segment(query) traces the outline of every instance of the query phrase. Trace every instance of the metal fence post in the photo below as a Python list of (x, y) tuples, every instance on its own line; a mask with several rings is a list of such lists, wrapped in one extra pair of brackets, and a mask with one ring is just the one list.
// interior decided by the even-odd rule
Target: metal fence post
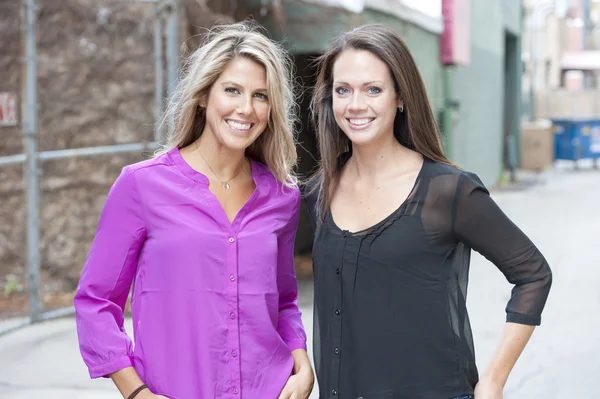
[(36, 18), (36, 8), (35, 0), (25, 0), (26, 32), (25, 47), (26, 57), (25, 66), (24, 111), (23, 136), (26, 158), (25, 173), (27, 196), (27, 276), (29, 300), (29, 308), (31, 323), (39, 320), (41, 312), (41, 305), (39, 292), (40, 284), (40, 255), (39, 251), (40, 231), (39, 198), (39, 172), (37, 162), (37, 135), (38, 131), (37, 110), (37, 87), (36, 32), (35, 26)]
[(154, 138), (157, 143), (162, 143), (163, 139), (163, 132), (161, 120), (163, 109), (164, 83), (163, 64), (163, 34), (162, 11), (162, 6), (159, 2), (155, 7), (154, 36), (154, 49), (155, 71), (155, 131)]
[[(156, 125), (154, 133), (157, 141), (147, 142), (65, 149), (39, 152), (38, 145), (38, 116), (36, 23), (38, 6), (35, 0), (20, 0), (21, 8), (22, 65), (21, 124), (24, 153), (14, 155), (0, 156), (0, 167), (10, 165), (23, 164), (27, 214), (26, 219), (27, 242), (26, 255), (26, 264), (27, 294), (29, 302), (28, 317), (16, 320), (0, 327), (0, 336), (37, 322), (71, 315), (75, 312), (73, 306), (45, 312), (40, 295), (41, 282), (40, 227), (40, 171), (38, 163), (47, 160), (69, 159), (126, 153), (141, 153), (149, 149), (156, 150), (164, 139), (165, 132), (161, 127), (165, 93), (164, 55), (166, 55), (168, 76), (168, 94), (172, 95), (178, 80), (179, 66), (179, 25), (178, 0), (119, 0), (124, 2), (143, 3), (154, 3), (155, 7), (154, 45), (156, 70), (156, 90), (155, 99)], [(165, 21), (161, 20), (167, 11), (166, 53), (163, 50)]]
[[(169, 101), (171, 99), (178, 81), (180, 51), (179, 40), (179, 13), (178, 0), (169, 0), (167, 4), (166, 40), (167, 72), (167, 88)], [(168, 122), (168, 134), (171, 135), (174, 129), (174, 122), (173, 115), (169, 113)]]

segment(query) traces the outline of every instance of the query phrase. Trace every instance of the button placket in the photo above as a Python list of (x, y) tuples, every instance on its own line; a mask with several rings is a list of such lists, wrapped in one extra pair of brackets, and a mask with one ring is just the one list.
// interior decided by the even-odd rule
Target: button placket
[(237, 234), (233, 230), (226, 239), (228, 252), (227, 269), (225, 276), (229, 279), (228, 290), (228, 296), (229, 312), (227, 316), (227, 323), (229, 326), (227, 345), (229, 352), (229, 374), (231, 379), (229, 383), (230, 391), (236, 395), (240, 393), (241, 377), (239, 350), (240, 335), (238, 318), (239, 314), (239, 305), (238, 300), (239, 296), (238, 271), (238, 245)]
[[(347, 241), (349, 240), (347, 232), (344, 232), (336, 254), (337, 260), (333, 263), (337, 266), (335, 270), (335, 283), (333, 286), (333, 303), (334, 313), (341, 315), (342, 293), (343, 276), (342, 272)], [(333, 352), (336, 356), (332, 360), (331, 380), (329, 381), (332, 395), (337, 396), (338, 394), (338, 389), (340, 370), (340, 355), (339, 357), (342, 332), (342, 317), (336, 317), (333, 321), (332, 332), (333, 330), (332, 345), (334, 347)]]

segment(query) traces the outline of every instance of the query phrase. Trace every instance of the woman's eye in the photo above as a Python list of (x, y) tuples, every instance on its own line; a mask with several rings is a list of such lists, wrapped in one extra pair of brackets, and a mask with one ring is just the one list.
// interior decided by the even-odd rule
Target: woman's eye
[(239, 94), (239, 90), (236, 90), (238, 89), (231, 87), (229, 87), (225, 89), (225, 92), (233, 94)]
[(342, 95), (346, 94), (350, 91), (348, 89), (343, 87), (338, 87), (340, 88), (336, 88), (335, 91), (337, 94)]
[(255, 96), (262, 100), (268, 100), (268, 96), (266, 94), (262, 93), (256, 93)]
[(371, 94), (379, 94), (381, 91), (382, 90), (376, 87), (371, 87), (368, 89), (368, 93)]

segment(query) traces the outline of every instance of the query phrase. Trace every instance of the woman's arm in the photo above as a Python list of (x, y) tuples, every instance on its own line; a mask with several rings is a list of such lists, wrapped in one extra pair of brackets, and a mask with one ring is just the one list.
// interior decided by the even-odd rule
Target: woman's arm
[[(128, 367), (111, 374), (110, 377), (113, 381), (123, 396), (125, 398), (129, 398), (133, 392), (144, 384), (133, 367)], [(152, 399), (163, 398), (168, 399), (163, 396), (155, 395), (147, 388), (140, 391), (135, 397), (135, 399)]]
[(487, 370), (483, 373), (477, 399), (500, 398), (502, 396), (482, 396), (486, 386), (504, 386), (512, 369), (527, 343), (536, 325), (541, 324), (541, 315), (548, 296), (552, 281), (552, 274), (549, 266), (542, 254), (525, 234), (506, 216), (492, 199), (487, 190), (475, 175), (464, 173), (459, 178), (453, 209), (452, 226), (456, 238), (484, 256), (494, 264), (514, 286), (511, 297), (506, 306), (506, 325), (501, 341)]
[(302, 349), (297, 349), (291, 352), (294, 358), (293, 374), (290, 377), (279, 396), (278, 399), (288, 399), (290, 398), (305, 399), (309, 397), (314, 385), (314, 375), (306, 350)]
[(506, 323), (500, 342), (493, 356), (481, 377), (479, 382), (476, 387), (475, 394), (475, 399), (502, 399), (502, 391), (508, 379), (509, 375), (530, 338), (535, 328), (534, 326), (511, 323)]
[[(137, 267), (137, 259), (146, 234), (142, 205), (133, 170), (126, 166), (111, 188), (108, 195), (99, 221), (97, 231), (78, 285), (74, 301), (80, 350), (92, 378), (111, 377), (125, 398), (143, 384), (133, 367), (133, 354), (132, 343), (124, 328), (124, 310)], [(136, 396), (136, 399), (146, 397), (150, 392), (146, 390)]]

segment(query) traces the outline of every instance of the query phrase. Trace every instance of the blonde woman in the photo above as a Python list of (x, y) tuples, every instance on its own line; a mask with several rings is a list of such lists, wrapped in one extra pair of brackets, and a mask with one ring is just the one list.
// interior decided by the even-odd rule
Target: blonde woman
[[(110, 376), (124, 398), (210, 399), (214, 398), (275, 399), (306, 399), (312, 390), (313, 374), (306, 352), (306, 337), (297, 303), (298, 293), (293, 264), (293, 244), (298, 221), (300, 195), (291, 169), (297, 162), (292, 128), (294, 103), (289, 60), (284, 50), (261, 34), (252, 24), (243, 23), (215, 29), (204, 46), (190, 56), (170, 110), (175, 120), (175, 132), (154, 159), (125, 167), (108, 195), (75, 298), (80, 349), (92, 378)], [(135, 349), (123, 326), (123, 309), (133, 283), (132, 306)]]

